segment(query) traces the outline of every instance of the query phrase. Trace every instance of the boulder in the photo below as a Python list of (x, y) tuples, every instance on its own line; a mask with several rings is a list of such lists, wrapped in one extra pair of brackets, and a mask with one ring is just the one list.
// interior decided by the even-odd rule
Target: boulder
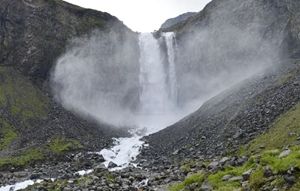
[(279, 158), (284, 158), (288, 156), (289, 154), (290, 156), (291, 150), (289, 149), (285, 149), (287, 150), (282, 151), (279, 156)]
[(119, 166), (113, 162), (109, 162), (108, 167), (109, 168), (114, 168)]
[(249, 180), (250, 177), (253, 170), (251, 169), (249, 169), (249, 170), (243, 173), (242, 176), (244, 181)]

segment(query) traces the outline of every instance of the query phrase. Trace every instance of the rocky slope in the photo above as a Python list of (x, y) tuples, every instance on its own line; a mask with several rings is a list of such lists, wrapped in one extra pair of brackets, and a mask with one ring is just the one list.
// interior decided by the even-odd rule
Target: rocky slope
[(190, 18), (191, 17), (197, 14), (195, 13), (197, 12), (187, 12), (189, 13), (185, 13), (178, 16), (174, 18), (169, 19), (162, 24), (160, 30), (164, 30), (169, 28), (173, 26), (183, 22)]
[(268, 129), (276, 118), (287, 111), (299, 102), (299, 61), (292, 60), (284, 63), (292, 62), (293, 66), (289, 69), (284, 72), (260, 76), (255, 79), (248, 80), (229, 90), (213, 98), (204, 104), (199, 110), (172, 126), (162, 131), (150, 136), (146, 139), (150, 144), (150, 153), (146, 150), (144, 151), (146, 155), (161, 157), (161, 155), (166, 155), (172, 158), (193, 158), (199, 156), (211, 157), (227, 153), (239, 148), (239, 146), (247, 143), (254, 138)]
[(60, 154), (72, 150), (81, 149), (98, 150), (110, 144), (112, 137), (124, 135), (121, 131), (114, 129), (110, 125), (97, 123), (93, 120), (88, 120), (67, 111), (55, 102), (50, 92), (49, 78), (51, 70), (59, 56), (63, 54), (66, 48), (74, 37), (87, 36), (95, 30), (104, 35), (111, 32), (115, 33), (121, 38), (126, 34), (135, 43), (136, 35), (116, 18), (106, 13), (81, 8), (59, 0), (1, 0), (0, 15), (0, 118), (0, 168), (12, 165), (17, 166), (22, 166), (35, 160), (43, 160), (47, 154)]
[[(162, 31), (176, 31), (178, 43), (178, 56), (177, 61), (179, 82), (184, 73), (196, 73), (195, 76), (206, 76), (208, 80), (201, 83), (209, 82), (211, 78), (216, 78), (219, 72), (230, 71), (239, 71), (238, 75), (246, 75), (249, 70), (253, 70), (252, 66), (259, 67), (265, 64), (268, 66), (249, 79), (240, 83), (206, 102), (199, 110), (177, 123), (160, 132), (145, 138), (151, 145), (149, 150), (144, 150), (144, 156), (157, 159), (166, 156), (173, 158), (190, 158), (202, 156), (209, 157), (226, 153), (236, 149), (270, 128), (272, 123), (282, 114), (286, 112), (299, 102), (299, 68), (300, 48), (299, 27), (300, 17), (299, 13), (300, 5), (299, 1), (292, 0), (286, 1), (268, 1), (250, 0), (244, 1), (234, 0), (230, 1), (214, 0), (201, 12), (187, 20)], [(200, 94), (205, 96), (200, 85), (192, 94)], [(274, 53), (271, 60), (264, 60), (270, 52)], [(212, 42), (214, 53), (211, 57), (209, 49)], [(273, 47), (272, 51), (266, 53), (267, 47)], [(184, 85), (179, 84), (179, 88), (184, 92)], [(242, 71), (235, 68), (246, 66)], [(223, 81), (230, 79), (231, 75), (228, 75)], [(268, 39), (267, 45), (263, 45), (265, 39)], [(242, 40), (247, 43), (240, 46)], [(262, 59), (253, 61), (253, 57)], [(243, 78), (233, 78), (233, 80), (240, 80)], [(261, 44), (255, 41), (260, 38)], [(195, 51), (194, 55), (187, 51)], [(190, 68), (186, 72), (187, 64)], [(219, 88), (217, 83), (214, 88)], [(232, 76), (234, 73), (229, 72)]]

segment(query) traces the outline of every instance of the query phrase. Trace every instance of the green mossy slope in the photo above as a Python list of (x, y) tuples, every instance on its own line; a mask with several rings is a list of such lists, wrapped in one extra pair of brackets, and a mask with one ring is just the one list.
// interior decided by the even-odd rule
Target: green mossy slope
[(19, 74), (11, 68), (7, 67), (0, 67), (0, 108), (6, 109), (11, 113), (6, 113), (12, 117), (20, 119), (19, 121), (26, 123), (28, 120), (36, 118), (42, 118), (47, 117), (48, 109), (48, 105), (49, 101), (47, 97), (43, 95), (41, 91), (37, 88), (33, 86), (29, 80)]
[[(300, 132), (300, 103), (287, 112), (283, 114), (274, 122), (272, 126), (267, 132), (260, 136), (259, 136), (247, 145), (242, 148), (239, 155), (247, 155), (249, 160), (241, 166), (228, 166), (223, 169), (219, 169), (215, 172), (208, 171), (204, 171), (188, 176), (183, 182), (171, 185), (169, 188), (170, 191), (191, 190), (191, 187), (195, 188), (200, 188), (203, 183), (206, 182), (216, 191), (224, 191), (241, 190), (245, 189), (245, 185), (251, 190), (262, 190), (268, 187), (273, 189), (293, 191), (300, 189), (300, 144), (299, 140)], [(224, 181), (224, 176), (228, 175), (234, 177), (242, 177), (243, 173), (251, 170), (252, 172), (247, 182), (243, 187), (240, 181)], [(284, 180), (284, 176), (289, 175), (293, 170), (293, 176), (295, 179), (295, 184), (288, 183)], [(290, 153), (283, 157), (280, 156), (281, 152), (288, 148)], [(271, 175), (266, 174), (266, 169), (270, 169)]]
[(258, 153), (264, 150), (282, 149), (282, 148), (293, 145), (298, 145), (299, 143), (300, 129), (300, 103), (296, 105), (296, 106), (286, 113), (280, 116), (272, 126), (272, 128), (264, 134), (258, 137), (254, 140), (247, 146), (246, 147), (245, 151), (250, 152)]

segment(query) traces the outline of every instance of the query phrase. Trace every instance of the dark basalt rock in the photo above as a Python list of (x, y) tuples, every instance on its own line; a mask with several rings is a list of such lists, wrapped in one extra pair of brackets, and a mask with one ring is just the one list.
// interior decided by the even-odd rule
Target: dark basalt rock
[(162, 24), (160, 30), (162, 31), (172, 27), (173, 26), (174, 26), (181, 23), (186, 21), (187, 20), (191, 17), (197, 14), (196, 12), (187, 12), (189, 13), (185, 13), (178, 16), (174, 18), (169, 19)]
[(75, 37), (87, 34), (96, 29), (103, 31), (117, 30), (121, 33), (131, 32), (128, 28), (121, 23), (117, 18), (106, 13), (82, 8), (59, 0), (1, 0), (0, 17), (1, 28), (0, 31), (0, 65), (13, 66), (27, 76), (36, 82), (41, 83), (48, 78), (49, 72), (56, 60), (64, 51), (68, 41)]
[(112, 162), (110, 162), (109, 161), (108, 168), (113, 168), (118, 167), (118, 165)]

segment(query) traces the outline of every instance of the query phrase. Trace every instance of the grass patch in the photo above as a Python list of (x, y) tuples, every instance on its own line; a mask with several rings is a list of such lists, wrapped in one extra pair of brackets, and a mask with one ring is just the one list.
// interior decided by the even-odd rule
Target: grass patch
[(76, 150), (84, 148), (83, 147), (79, 141), (71, 139), (61, 138), (55, 138), (50, 142), (49, 147), (51, 151), (52, 152), (56, 154), (63, 154), (67, 152)]
[(280, 85), (284, 84), (290, 81), (297, 75), (297, 71), (293, 71), (291, 72), (290, 72), (284, 75), (280, 78), (278, 79), (277, 84)]
[(260, 164), (264, 166), (270, 166), (275, 173), (283, 173), (290, 169), (292, 167), (300, 169), (300, 147), (298, 146), (296, 146), (290, 149), (293, 151), (288, 156), (280, 159), (278, 154), (272, 154), (269, 152), (264, 152), (261, 158)]
[(169, 188), (170, 191), (179, 191), (183, 189), (192, 184), (197, 183), (199, 187), (200, 187), (202, 183), (206, 180), (212, 186), (214, 190), (219, 191), (231, 191), (240, 188), (241, 186), (239, 182), (235, 182), (223, 181), (222, 179), (225, 175), (240, 176), (245, 172), (255, 167), (255, 163), (253, 158), (251, 158), (243, 166), (237, 167), (229, 167), (223, 170), (221, 170), (215, 173), (211, 174), (198, 173), (190, 176), (186, 178), (183, 182), (171, 185)]
[(81, 187), (87, 187), (92, 184), (93, 180), (90, 176), (84, 176), (80, 177), (77, 181), (76, 179), (76, 185), (80, 186)]
[(196, 161), (192, 160), (186, 160), (188, 161), (184, 161), (181, 166), (180, 169), (182, 172), (187, 174), (187, 173), (191, 172), (191, 168), (196, 165)]
[(0, 158), (0, 168), (3, 168), (11, 166), (16, 167), (23, 167), (27, 165), (33, 164), (34, 162), (39, 161), (44, 159), (44, 156), (42, 152), (38, 149), (30, 149), (19, 155), (11, 157), (8, 157)]
[(199, 185), (201, 185), (205, 179), (205, 174), (204, 174), (200, 172), (198, 173), (197, 173), (187, 177), (182, 183), (178, 183), (170, 186), (169, 189), (169, 191), (179, 191), (185, 188), (185, 187), (190, 185), (196, 183)]
[(5, 149), (16, 139), (18, 135), (17, 134), (11, 125), (9, 124), (5, 121), (0, 119), (0, 150), (4, 150)]
[(297, 104), (296, 106), (289, 111), (278, 118), (275, 122), (270, 130), (264, 134), (260, 136), (251, 142), (246, 150), (248, 151), (248, 155), (249, 153), (250, 152), (258, 153), (264, 150), (282, 149), (284, 147), (290, 145), (294, 145), (297, 141), (297, 139), (300, 134), (300, 104)]
[(21, 121), (25, 122), (30, 119), (35, 118), (42, 118), (47, 116), (48, 106), (48, 102), (49, 104), (48, 98), (44, 96), (40, 90), (32, 85), (30, 81), (12, 69), (8, 67), (0, 67), (0, 108), (8, 108), (10, 114)]
[(114, 183), (116, 181), (116, 177), (112, 174), (109, 172), (106, 174), (105, 173), (106, 180), (110, 183)]
[[(282, 189), (287, 185), (282, 176), (291, 168), (300, 169), (300, 149), (298, 137), (300, 136), (300, 103), (294, 107), (284, 114), (283, 114), (273, 123), (271, 128), (265, 133), (259, 136), (247, 145), (240, 148), (237, 154), (241, 156), (249, 155), (250, 156), (249, 160), (242, 166), (238, 167), (229, 167), (223, 170), (220, 170), (212, 174), (209, 173), (201, 177), (201, 182), (207, 181), (213, 188), (213, 190), (220, 191), (229, 191), (236, 190), (241, 188), (240, 182), (223, 181), (222, 179), (225, 175), (240, 176), (250, 169), (254, 170), (250, 176), (249, 183), (251, 190), (259, 190), (264, 185), (269, 184), (274, 187)], [(184, 190), (189, 185), (198, 180), (189, 182), (186, 178), (184, 182), (173, 185), (168, 189), (171, 191), (175, 191)], [(273, 180), (264, 177), (264, 167), (270, 167), (275, 176)], [(284, 147), (290, 147), (291, 153), (287, 156), (280, 159), (279, 156)], [(300, 180), (288, 190), (300, 190)], [(190, 167), (188, 163), (181, 166), (181, 171), (188, 171)], [(299, 178), (299, 172), (296, 178)]]
[(229, 167), (224, 170), (220, 171), (217, 172), (208, 176), (208, 182), (212, 185), (215, 190), (233, 190), (241, 187), (240, 183), (239, 182), (235, 182), (223, 181), (222, 179), (225, 175), (240, 176), (245, 172), (249, 170), (255, 166), (255, 164), (253, 160), (251, 158), (249, 161), (242, 166), (238, 167)]
[(254, 190), (259, 190), (259, 188), (263, 185), (265, 181), (263, 168), (261, 167), (258, 168), (251, 174), (249, 184), (250, 182), (250, 187)]

